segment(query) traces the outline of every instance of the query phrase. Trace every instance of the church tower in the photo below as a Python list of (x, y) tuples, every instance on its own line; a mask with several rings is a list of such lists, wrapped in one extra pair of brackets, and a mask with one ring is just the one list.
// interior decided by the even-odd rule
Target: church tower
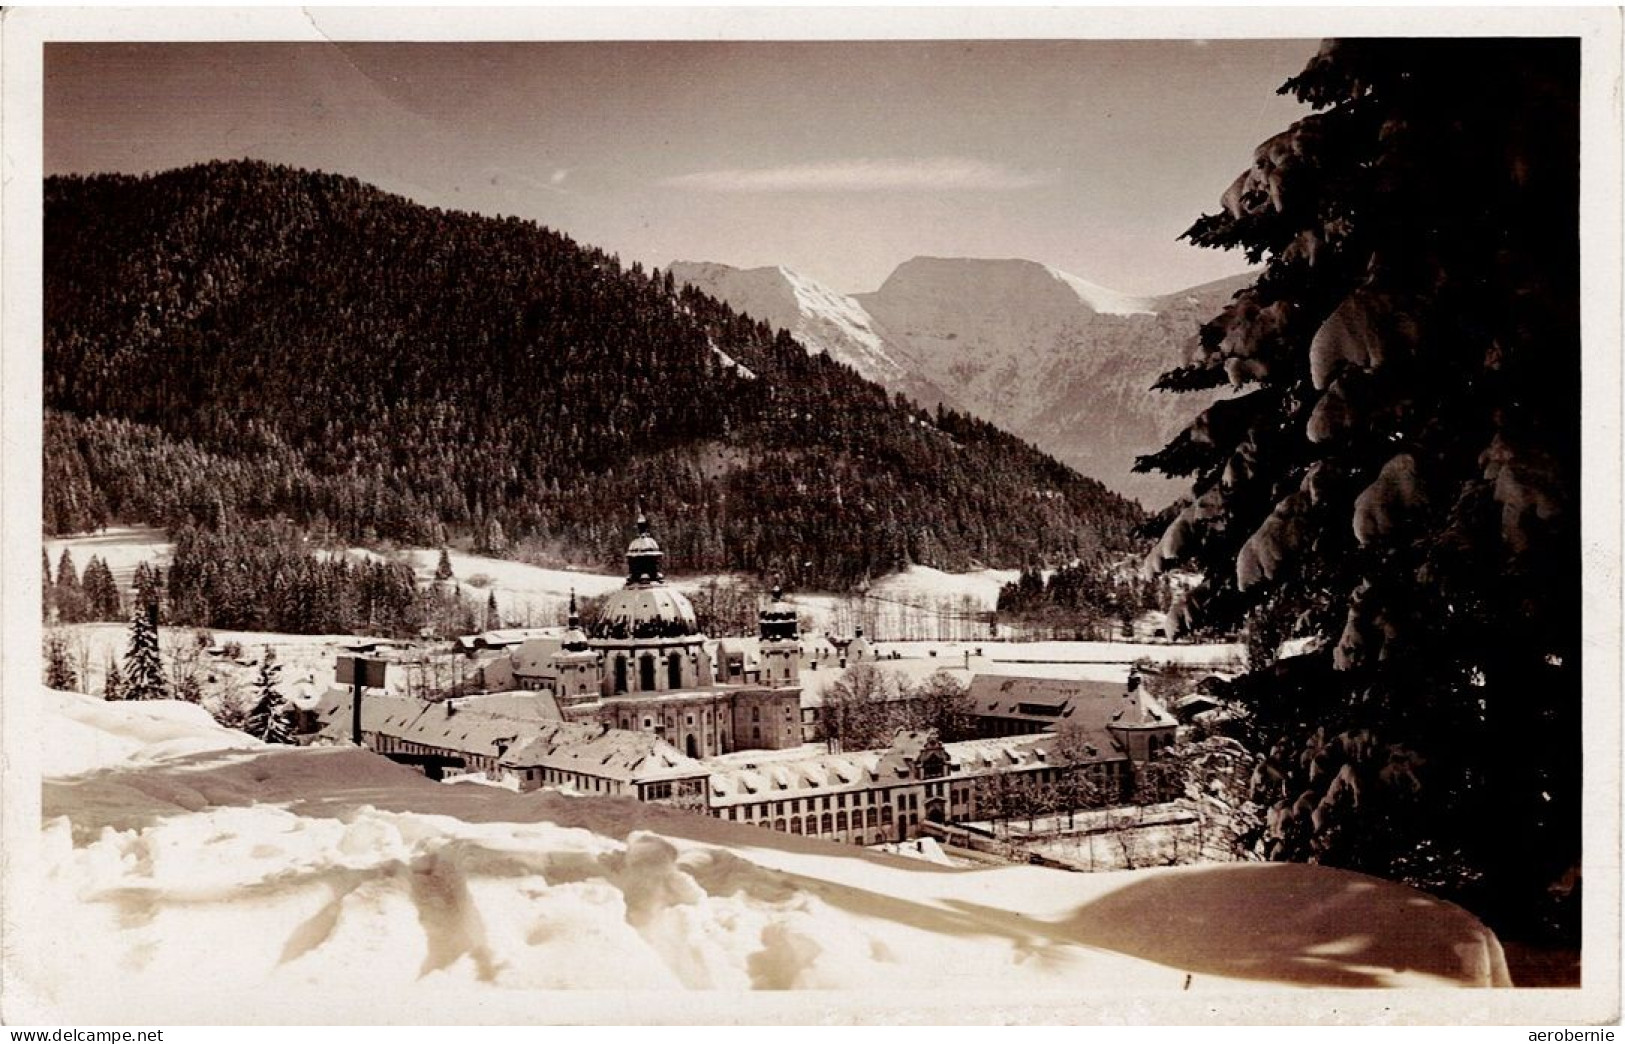
[(759, 612), (759, 625), (761, 680), (764, 685), (775, 687), (799, 686), (799, 666), (800, 654), (797, 613), (794, 607), (784, 600), (782, 588), (775, 584), (770, 604)]
[(602, 682), (600, 657), (589, 645), (578, 614), (575, 591), (571, 589), (567, 628), (560, 648), (551, 655), (550, 665), (555, 682), (555, 697), (562, 708), (594, 700), (599, 697)]

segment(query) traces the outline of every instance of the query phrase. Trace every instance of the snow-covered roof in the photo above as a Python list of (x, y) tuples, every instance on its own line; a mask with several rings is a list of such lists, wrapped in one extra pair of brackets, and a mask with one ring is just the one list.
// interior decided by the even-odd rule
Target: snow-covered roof
[(527, 639), (511, 651), (515, 674), (531, 676), (545, 674), (554, 656), (563, 648), (564, 636), (546, 636)]
[(715, 644), (719, 655), (736, 654), (744, 656), (752, 660), (756, 658), (760, 645), (759, 639), (754, 637), (734, 636), (728, 636), (716, 639)]
[(481, 694), (458, 697), (458, 708), (482, 713), (525, 720), (555, 721), (564, 719), (552, 692), (522, 690), (501, 693)]
[(1092, 732), (1115, 728), (1150, 727), (1175, 724), (1173, 717), (1142, 688), (1130, 692), (1123, 683), (1072, 679), (986, 674), (978, 674), (972, 678), (968, 693), (973, 715), (1030, 722), (1036, 731), (1063, 723), (1075, 723)]
[[(916, 767), (921, 754), (936, 742), (931, 732), (900, 732), (889, 749), (831, 754), (813, 754), (740, 765), (723, 765), (709, 760), (712, 805), (720, 806), (852, 792), (920, 780)], [(948, 778), (963, 778), (998, 771), (1032, 769), (1059, 764), (1052, 751), (1057, 741), (1051, 734), (945, 743), (940, 746), (947, 759)], [(1088, 763), (1122, 760), (1127, 756), (1108, 736), (1080, 761)]]
[[(454, 753), (498, 758), (501, 764), (517, 768), (546, 767), (628, 782), (705, 776), (706, 767), (655, 736), (544, 717), (548, 710), (558, 713), (550, 695), (513, 693), (492, 697), (467, 697), (432, 703), (406, 697), (369, 694), (362, 701), (363, 730)], [(316, 712), (323, 734), (338, 739), (350, 738), (350, 691), (336, 687), (327, 693)], [(535, 700), (535, 706), (525, 706), (525, 699)]]
[(704, 764), (687, 756), (667, 742), (651, 734), (582, 723), (567, 729), (548, 730), (504, 757), (503, 763), (518, 768), (543, 767), (629, 782), (651, 782), (704, 777), (710, 771)]
[(529, 640), (549, 636), (557, 636), (559, 632), (557, 628), (526, 628), (524, 629), (498, 629), (460, 637), (455, 641), (459, 648), (465, 650), (486, 648), (493, 649), (503, 649), (521, 645)]
[[(465, 709), (467, 704), (457, 700), (426, 702), (415, 698), (369, 692), (362, 700), (362, 731), (410, 741), (454, 753), (498, 757), (519, 742), (524, 731), (542, 724), (536, 720)], [(352, 725), (351, 692), (340, 686), (329, 690), (314, 711), (323, 734), (338, 739), (349, 739)]]

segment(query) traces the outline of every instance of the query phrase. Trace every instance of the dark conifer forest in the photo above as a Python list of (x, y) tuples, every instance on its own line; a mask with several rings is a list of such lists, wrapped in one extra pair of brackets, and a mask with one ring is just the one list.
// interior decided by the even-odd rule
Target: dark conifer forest
[(949, 411), (926, 412), (715, 300), (530, 222), (429, 209), (347, 178), (244, 161), (212, 163), (150, 176), (55, 177), (45, 184), (45, 527), (55, 535), (117, 522), (213, 528), (226, 519), (282, 519), (333, 541), (464, 546), (550, 562), (612, 567), (623, 550), (633, 499), (643, 495), (672, 564), (686, 571), (738, 570), (782, 574), (789, 584), (843, 589), (915, 562), (946, 569), (1061, 561), (1129, 547), (1140, 509), (989, 424)]

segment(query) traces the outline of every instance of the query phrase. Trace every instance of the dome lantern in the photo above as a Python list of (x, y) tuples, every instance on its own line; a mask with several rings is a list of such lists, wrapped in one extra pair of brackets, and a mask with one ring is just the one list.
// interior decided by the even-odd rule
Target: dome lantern
[(650, 534), (650, 526), (639, 499), (636, 523), (639, 533), (629, 544), (626, 553), (628, 572), (628, 584), (641, 583), (661, 583), (664, 579), (662, 569), (663, 553), (658, 544)]
[(796, 641), (798, 637), (798, 617), (795, 608), (785, 601), (781, 582), (776, 577), (769, 605), (760, 611), (758, 619), (760, 639), (764, 641)]

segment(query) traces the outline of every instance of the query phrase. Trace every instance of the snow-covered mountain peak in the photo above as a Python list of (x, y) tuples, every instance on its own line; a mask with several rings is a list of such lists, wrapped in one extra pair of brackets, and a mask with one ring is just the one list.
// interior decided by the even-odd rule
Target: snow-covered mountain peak
[(1158, 449), (1216, 394), (1183, 396), (1149, 392), (1161, 372), (1179, 361), (1181, 348), (1253, 276), (1242, 274), (1151, 299), (1109, 289), (1050, 265), (1030, 260), (918, 256), (898, 266), (875, 293), (844, 295), (784, 265), (743, 270), (715, 263), (676, 262), (673, 275), (753, 316), (790, 331), (810, 352), (826, 352), (867, 378), (931, 406), (938, 401), (993, 422), (1045, 448), (1065, 462), (1156, 508), (1183, 490), (1179, 482), (1131, 473), (1135, 457)]
[(874, 295), (860, 295), (860, 300), (871, 298), (960, 299), (969, 307), (983, 308), (986, 301), (1018, 299), (1028, 303), (1043, 301), (1057, 308), (1067, 309), (1081, 304), (1094, 314), (1118, 315), (1155, 314), (1156, 299), (1135, 296), (1103, 287), (1049, 265), (1024, 259), (951, 258), (918, 256), (898, 266)]
[(783, 265), (744, 269), (718, 263), (677, 261), (670, 266), (673, 277), (723, 301), (732, 308), (787, 331), (811, 352), (826, 354), (856, 370), (861, 376), (898, 390), (928, 404), (943, 401), (941, 391), (922, 378), (921, 371), (904, 346), (889, 336), (857, 300)]
[(1123, 316), (1156, 314), (1156, 299), (1131, 295), (1097, 285), (1072, 274), (1049, 266), (1044, 266), (1051, 276), (1077, 293), (1079, 299), (1097, 313)]

